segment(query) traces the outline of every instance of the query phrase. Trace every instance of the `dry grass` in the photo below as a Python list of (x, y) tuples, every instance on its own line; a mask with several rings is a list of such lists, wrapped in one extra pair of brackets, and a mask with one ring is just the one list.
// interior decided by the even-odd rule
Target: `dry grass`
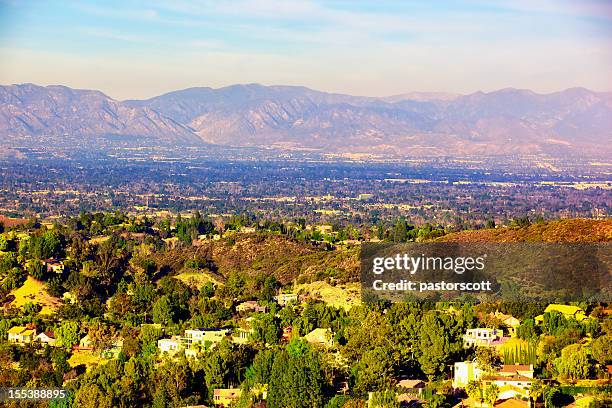
[(321, 300), (331, 306), (348, 310), (354, 306), (360, 304), (361, 298), (360, 284), (356, 283), (350, 283), (342, 285), (333, 286), (325, 282), (319, 281), (310, 283), (297, 285), (295, 290), (299, 293), (301, 292), (310, 296)]
[(525, 227), (517, 228), (504, 228), (464, 231), (447, 235), (438, 239), (438, 241), (447, 242), (612, 242), (612, 220), (572, 219), (566, 219), (538, 224), (533, 224)]
[(49, 315), (54, 313), (60, 304), (60, 300), (52, 296), (47, 293), (45, 284), (41, 281), (37, 280), (30, 276), (29, 275), (23, 286), (10, 292), (15, 296), (15, 298), (12, 303), (13, 306), (19, 308), (23, 307), (26, 303), (30, 302), (42, 306), (41, 315)]
[(74, 367), (82, 364), (86, 365), (88, 370), (93, 367), (99, 364), (104, 364), (110, 360), (100, 357), (98, 354), (88, 350), (83, 350), (81, 351), (75, 351), (68, 360), (67, 360), (71, 367)]
[(217, 286), (222, 285), (222, 283), (215, 279), (210, 275), (204, 272), (200, 271), (186, 271), (172, 277), (179, 280), (184, 283), (192, 287), (200, 288), (207, 283), (211, 282)]

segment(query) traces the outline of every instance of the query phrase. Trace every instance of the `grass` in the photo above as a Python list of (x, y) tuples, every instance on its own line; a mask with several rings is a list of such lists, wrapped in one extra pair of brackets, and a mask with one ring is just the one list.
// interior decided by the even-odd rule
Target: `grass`
[(104, 364), (110, 360), (100, 357), (98, 354), (88, 350), (83, 350), (81, 351), (75, 351), (67, 361), (71, 367), (74, 367), (82, 364), (86, 365), (88, 369), (99, 364)]
[(41, 315), (49, 315), (55, 313), (56, 309), (59, 307), (60, 301), (47, 293), (45, 284), (41, 281), (37, 280), (30, 276), (29, 275), (23, 286), (10, 292), (15, 296), (15, 298), (12, 303), (13, 307), (22, 308), (26, 303), (30, 302), (42, 306)]
[(222, 283), (218, 281), (208, 274), (204, 272), (198, 271), (186, 271), (174, 276), (174, 278), (179, 280), (188, 285), (197, 288), (201, 288), (205, 283), (211, 282), (217, 286), (222, 285)]
[(325, 282), (318, 281), (315, 282), (297, 285), (295, 290), (298, 292), (302, 291), (307, 294), (313, 297), (318, 298), (327, 304), (338, 308), (342, 308), (348, 311), (353, 306), (360, 304), (361, 298), (360, 285), (357, 283), (350, 283), (342, 285), (333, 286)]

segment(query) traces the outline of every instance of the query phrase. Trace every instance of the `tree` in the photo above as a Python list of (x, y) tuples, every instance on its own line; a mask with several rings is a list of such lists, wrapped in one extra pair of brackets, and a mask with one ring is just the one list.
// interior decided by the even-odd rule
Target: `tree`
[(362, 393), (366, 393), (369, 391), (383, 391), (387, 389), (392, 385), (394, 369), (393, 361), (390, 353), (385, 349), (377, 346), (374, 350), (370, 350), (365, 353), (362, 358), (355, 366), (353, 372), (355, 379), (355, 391)]
[(64, 347), (68, 349), (79, 342), (79, 327), (77, 323), (72, 321), (65, 321), (67, 320), (61, 322), (59, 326), (55, 328), (56, 344)]
[(373, 392), (369, 407), (374, 408), (398, 408), (401, 406), (397, 400), (397, 396), (395, 390), (386, 390), (384, 391), (379, 391)]
[(446, 396), (441, 394), (436, 394), (430, 399), (428, 407), (431, 408), (445, 408), (449, 406)]
[(591, 366), (587, 349), (579, 344), (573, 344), (564, 348), (561, 352), (561, 356), (555, 360), (555, 365), (560, 376), (573, 380), (578, 379), (583, 379), (588, 378)]
[(476, 381), (471, 381), (467, 384), (466, 388), (466, 392), (469, 398), (473, 400), (478, 402), (482, 402), (483, 401), (483, 397), (482, 388), (480, 383)]
[(495, 348), (489, 347), (478, 347), (476, 351), (476, 361), (478, 366), (481, 370), (489, 372), (493, 371), (495, 367), (499, 365), (501, 361), (500, 357)]
[(591, 349), (593, 358), (602, 365), (606, 365), (612, 363), (612, 335), (605, 335), (597, 338), (591, 344)]
[(526, 340), (534, 339), (537, 335), (535, 321), (532, 319), (527, 319), (516, 329), (517, 337)]
[(269, 386), (268, 401), (268, 408), (283, 408), (287, 407), (300, 408), (321, 407), (323, 402), (323, 389), (325, 382), (320, 359), (315, 349), (301, 340), (296, 340), (291, 341), (284, 350), (277, 353), (272, 368)]
[(263, 344), (277, 344), (282, 334), (282, 330), (280, 327), (278, 319), (270, 313), (261, 313), (252, 322), (253, 333), (252, 331), (252, 339)]
[(493, 407), (498, 398), (500, 392), (499, 387), (495, 384), (491, 384), (485, 389), (484, 394), (484, 401), (492, 407)]
[(543, 394), (545, 406), (547, 408), (553, 408), (560, 407), (561, 405), (562, 394), (559, 389), (554, 387), (549, 386), (544, 389)]
[(421, 366), (422, 371), (431, 379), (433, 379), (442, 372), (451, 355), (452, 350), (448, 332), (443, 323), (433, 312), (428, 312), (423, 319), (418, 341), (419, 356), (418, 360)]
[(154, 323), (158, 323), (164, 325), (168, 325), (172, 323), (174, 318), (174, 312), (173, 307), (167, 295), (163, 295), (155, 303), (152, 310)]
[(544, 386), (541, 380), (537, 379), (534, 379), (530, 385), (529, 394), (533, 399), (534, 405), (536, 404), (538, 400), (543, 394), (544, 390)]

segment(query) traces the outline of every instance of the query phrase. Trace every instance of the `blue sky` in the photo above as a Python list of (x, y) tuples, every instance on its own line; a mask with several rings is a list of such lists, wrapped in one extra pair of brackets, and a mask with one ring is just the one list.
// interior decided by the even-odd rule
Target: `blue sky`
[(92, 2), (82, 1), (36, 1), (0, 0), (0, 84), (29, 82), (99, 89), (118, 99), (149, 97), (167, 91), (194, 86), (218, 87), (236, 83), (250, 83), (302, 85), (323, 90), (365, 95), (388, 95), (414, 91), (439, 91), (464, 93), (508, 87), (527, 88), (542, 92), (549, 92), (575, 86), (583, 86), (597, 90), (612, 90), (612, 0), (502, 0), (410, 1), (289, 0), (185, 1), (132, 0)]

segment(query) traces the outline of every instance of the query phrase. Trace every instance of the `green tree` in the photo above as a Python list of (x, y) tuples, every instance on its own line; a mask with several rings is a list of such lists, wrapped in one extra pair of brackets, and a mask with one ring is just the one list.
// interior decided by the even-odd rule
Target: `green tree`
[(153, 316), (153, 321), (160, 324), (164, 325), (168, 325), (172, 323), (174, 318), (174, 310), (168, 296), (162, 296), (154, 303), (152, 312)]
[(482, 402), (483, 398), (482, 387), (480, 383), (476, 381), (470, 381), (466, 386), (466, 392), (469, 398), (473, 400), (478, 402)]
[(544, 386), (541, 380), (537, 379), (534, 379), (531, 384), (529, 390), (529, 394), (532, 399), (533, 399), (534, 405), (536, 404), (538, 400), (543, 394), (544, 390)]
[(58, 327), (55, 328), (56, 344), (64, 347), (68, 349), (79, 342), (79, 327), (77, 323), (72, 321), (67, 321), (65, 320), (60, 323)]
[(485, 388), (484, 395), (484, 400), (489, 406), (493, 407), (499, 396), (500, 391), (498, 386), (495, 384), (491, 384)]
[(372, 408), (398, 408), (401, 406), (397, 400), (397, 393), (393, 390), (385, 390), (383, 391), (377, 391), (373, 392), (370, 402), (369, 407)]
[(320, 359), (315, 349), (301, 340), (292, 340), (285, 349), (278, 352), (273, 364), (269, 386), (268, 403), (268, 408), (283, 408), (287, 407), (300, 408), (320, 407), (323, 403), (323, 389), (325, 382)]
[(605, 335), (597, 338), (591, 343), (591, 349), (593, 358), (599, 363), (603, 365), (612, 364), (612, 335)]
[(496, 349), (491, 347), (478, 347), (476, 351), (476, 361), (479, 368), (484, 371), (491, 372), (501, 363), (501, 359)]
[(591, 366), (587, 349), (583, 346), (579, 344), (573, 344), (564, 348), (561, 352), (561, 356), (555, 360), (555, 364), (560, 376), (566, 378), (573, 380), (578, 379), (586, 379), (589, 375)]
[(421, 366), (422, 371), (432, 380), (443, 371), (451, 356), (452, 350), (448, 331), (439, 317), (432, 312), (428, 312), (423, 319), (419, 334), (418, 345), (419, 355), (418, 360)]
[(354, 388), (356, 392), (365, 394), (369, 391), (383, 391), (389, 388), (393, 382), (394, 367), (392, 358), (388, 350), (381, 347), (376, 347), (375, 349), (367, 351), (359, 362), (358, 361), (353, 370), (353, 375), (355, 378), (355, 384)]

